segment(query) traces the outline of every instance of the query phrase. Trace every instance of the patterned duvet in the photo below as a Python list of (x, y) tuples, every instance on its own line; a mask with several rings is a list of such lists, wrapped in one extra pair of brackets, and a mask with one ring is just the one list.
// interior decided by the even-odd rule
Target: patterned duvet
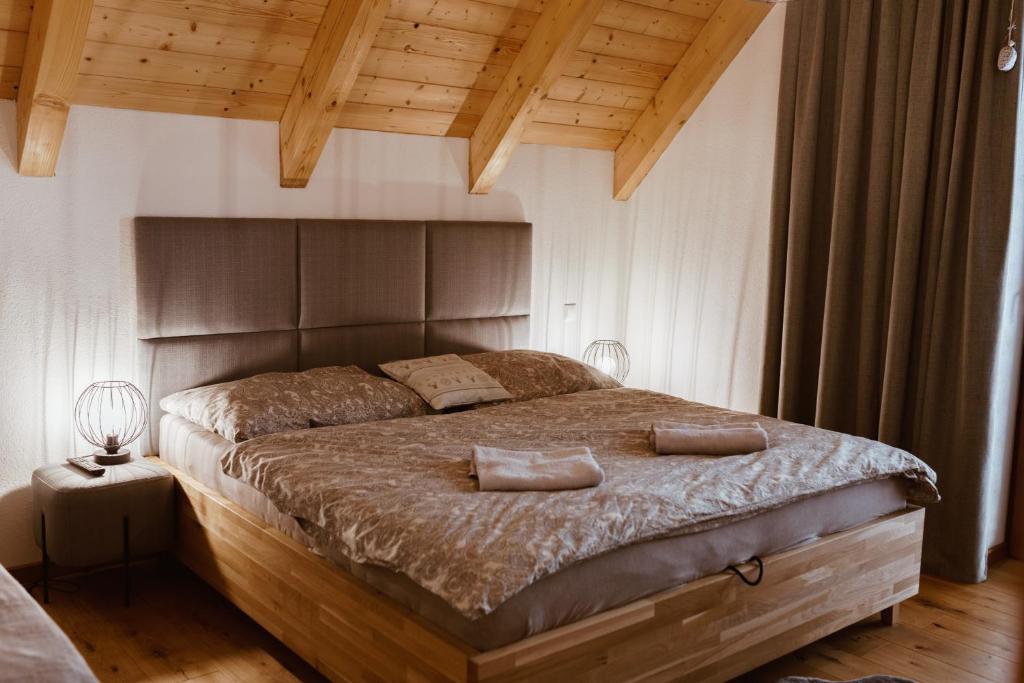
[[(263, 492), (284, 513), (294, 516), (318, 545), (360, 563), (379, 565), (403, 573), (472, 620), (486, 614), (535, 581), (582, 560), (637, 542), (710, 529), (834, 489), (891, 477), (907, 478), (909, 501), (920, 505), (938, 500), (934, 471), (909, 453), (870, 440), (762, 417), (754, 417), (769, 432), (771, 447), (763, 453), (728, 457), (654, 456), (647, 439), (651, 421), (664, 419), (697, 423), (750, 422), (752, 416), (648, 391), (620, 388), (576, 393), (455, 413), (279, 433), (241, 443), (222, 457), (223, 471)], [(473, 444), (525, 449), (588, 445), (605, 471), (606, 481), (598, 488), (561, 492), (479, 492), (467, 473)]]

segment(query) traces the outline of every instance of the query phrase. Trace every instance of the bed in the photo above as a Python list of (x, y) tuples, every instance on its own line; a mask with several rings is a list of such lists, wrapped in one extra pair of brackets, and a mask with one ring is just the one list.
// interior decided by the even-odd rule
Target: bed
[(0, 568), (0, 626), (0, 681), (23, 682), (62, 681), (68, 683), (96, 683), (97, 679), (73, 644), (33, 598), (1, 565)]
[[(142, 372), (153, 409), (149, 442), (180, 485), (177, 557), (302, 656), (335, 680), (724, 680), (876, 612), (891, 620), (899, 602), (917, 592), (923, 510), (906, 503), (933, 495), (927, 472), (881, 444), (762, 418), (781, 447), (762, 463), (729, 459), (709, 465), (642, 457), (645, 424), (660, 418), (743, 420), (745, 416), (650, 392), (618, 388), (552, 396), (469, 411), (260, 437), (240, 446), (177, 416), (160, 415), (156, 400), (176, 390), (266, 372), (352, 364), (372, 369), (385, 360), (528, 346), (530, 225), (496, 223), (163, 219), (137, 219), (135, 234)], [(478, 506), (463, 471), (467, 445), (484, 437), (512, 446), (585, 442), (595, 446), (610, 477), (600, 492), (526, 496)], [(386, 532), (353, 540), (323, 520), (325, 508)], [(711, 488), (694, 484), (685, 496), (662, 481), (684, 481), (698, 471), (727, 495), (700, 496)], [(763, 558), (763, 580), (753, 587), (723, 568), (736, 564), (747, 578), (757, 572), (741, 562), (755, 555)], [(325, 478), (325, 471), (344, 475), (312, 496), (292, 495)], [(521, 536), (479, 533), (505, 525)], [(359, 477), (388, 482), (386, 487), (359, 484)], [(464, 538), (467, 545), (444, 545), (448, 536)], [(816, 442), (816, 465), (803, 455)]]

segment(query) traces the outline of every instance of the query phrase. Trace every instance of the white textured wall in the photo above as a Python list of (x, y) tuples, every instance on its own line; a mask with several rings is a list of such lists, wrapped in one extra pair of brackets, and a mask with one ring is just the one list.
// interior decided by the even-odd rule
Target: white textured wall
[(761, 356), (767, 230), (782, 12), (774, 10), (630, 202), (611, 201), (611, 154), (535, 146), (522, 146), (490, 195), (475, 198), (466, 192), (467, 141), (336, 130), (307, 190), (278, 188), (277, 129), (273, 124), (88, 108), (73, 109), (56, 179), (21, 178), (13, 171), (15, 110), (13, 102), (0, 102), (0, 564), (15, 565), (38, 561), (31, 535), (29, 480), (34, 467), (87, 451), (72, 427), (71, 408), (76, 395), (92, 380), (133, 375), (135, 350), (130, 220), (137, 215), (529, 220), (534, 223), (533, 347), (575, 355), (595, 336), (625, 338), (636, 364), (628, 383), (670, 391), (690, 398), (748, 409), (756, 406)]
[(633, 235), (624, 295), (625, 337), (634, 362), (631, 383), (694, 400), (756, 412), (759, 403), (766, 297), (768, 236), (784, 11), (783, 5), (773, 10), (634, 195), (627, 224)]

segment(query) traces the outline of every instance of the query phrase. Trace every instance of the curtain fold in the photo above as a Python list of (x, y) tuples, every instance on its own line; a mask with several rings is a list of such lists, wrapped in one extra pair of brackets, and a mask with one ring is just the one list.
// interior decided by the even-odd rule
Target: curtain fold
[(1010, 0), (799, 0), (788, 5), (783, 53), (773, 204), (762, 413), (878, 439), (914, 452), (937, 470), (943, 501), (927, 510), (924, 569), (959, 580), (976, 581), (986, 578), (986, 500), (998, 461), (993, 415), (1014, 407), (994, 404), (994, 373), (999, 366), (1002, 308), (1009, 236), (1020, 67), (1008, 74), (995, 70), (995, 57), (1006, 34)]

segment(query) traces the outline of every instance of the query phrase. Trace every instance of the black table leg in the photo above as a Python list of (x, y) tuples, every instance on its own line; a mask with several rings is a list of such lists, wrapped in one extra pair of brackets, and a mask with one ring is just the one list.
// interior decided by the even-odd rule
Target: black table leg
[(47, 547), (46, 526), (45, 513), (41, 513), (41, 532), (43, 560), (42, 566), (43, 576), (43, 600), (44, 604), (49, 604), (49, 559)]
[(130, 560), (129, 533), (129, 519), (126, 515), (123, 519), (123, 543), (124, 583), (124, 603), (125, 607), (130, 607), (130, 570), (129, 566)]

